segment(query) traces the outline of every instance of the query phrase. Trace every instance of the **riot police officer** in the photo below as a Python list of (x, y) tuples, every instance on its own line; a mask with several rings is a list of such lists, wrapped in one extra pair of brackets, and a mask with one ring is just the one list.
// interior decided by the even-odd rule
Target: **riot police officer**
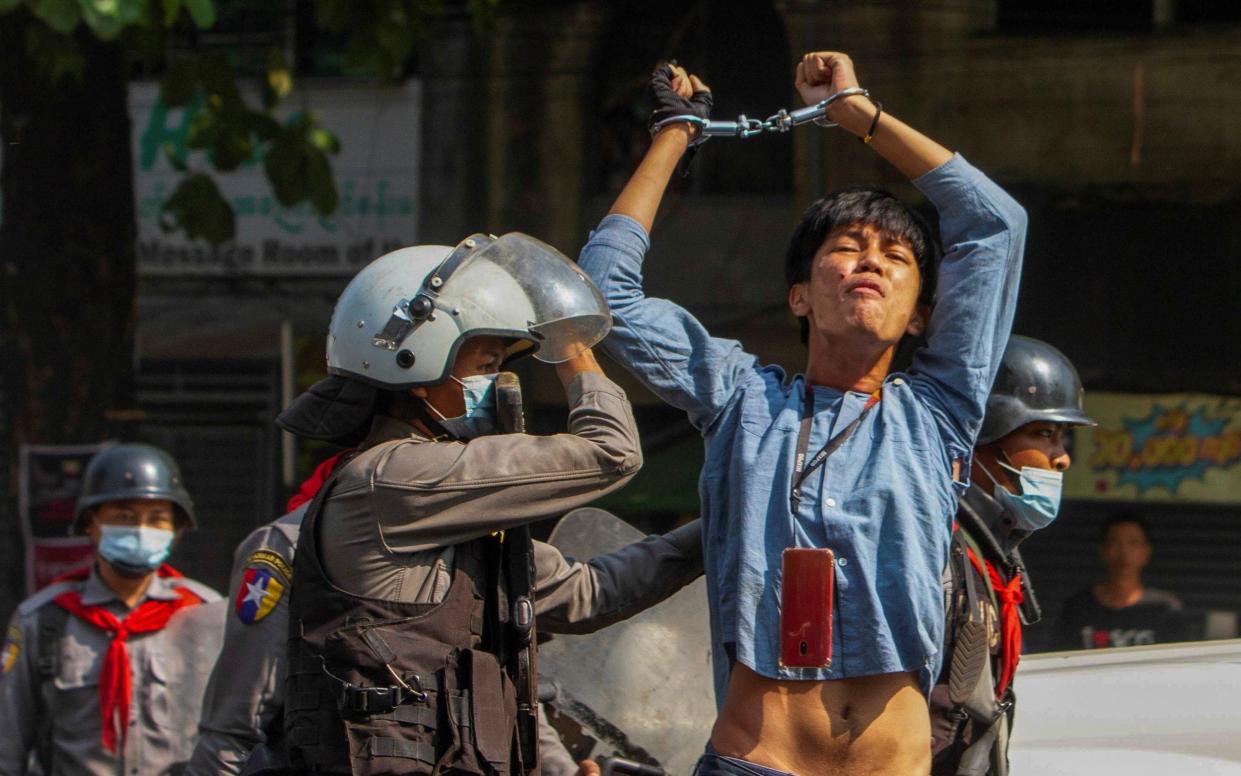
[[(187, 776), (278, 773), (289, 766), (282, 746), (286, 639), (288, 624), (288, 587), (297, 539), (308, 502), (345, 453), (339, 453), (323, 461), (290, 501), (286, 514), (252, 531), (235, 549), (229, 595), (232, 604), (226, 623), (223, 644), (205, 692), (198, 739), (186, 771)], [(691, 580), (684, 570), (698, 564), (698, 522), (658, 542), (639, 543), (588, 564), (565, 560), (574, 573), (568, 575), (565, 588), (587, 586), (606, 589), (610, 581), (599, 569), (603, 563), (610, 569), (641, 573), (655, 585), (678, 586)], [(545, 716), (540, 714), (540, 765), (542, 774), (586, 774), (598, 771), (580, 770)], [(536, 615), (556, 602), (536, 589)], [(256, 578), (268, 605), (250, 607)], [(649, 567), (652, 562), (672, 571), (668, 578)], [(540, 630), (556, 631), (556, 623), (542, 622)]]
[[(223, 646), (204, 696), (200, 735), (187, 770), (191, 776), (272, 772), (287, 767), (282, 745), (284, 694), (285, 639), (288, 626), (288, 589), (299, 530), (309, 502), (347, 452), (340, 452), (322, 461), (289, 501), (286, 514), (254, 530), (235, 550), (230, 586), (231, 607), (226, 626)], [(356, 381), (334, 376), (319, 381), (282, 412), (275, 422), (287, 432), (346, 448), (356, 445), (370, 425), (376, 390)], [(609, 568), (637, 570), (656, 584), (677, 584), (686, 578), (679, 568), (697, 557), (696, 526), (681, 531), (678, 542), (640, 544), (590, 565), (572, 562), (571, 584), (606, 588), (608, 580), (596, 571), (606, 560)], [(549, 724), (540, 719), (540, 760), (543, 773), (576, 773), (578, 768)], [(643, 565), (652, 561), (673, 566), (669, 577), (652, 572)], [(536, 614), (555, 601), (543, 594), (536, 598)], [(257, 587), (261, 590), (261, 605), (253, 605)], [(555, 623), (543, 622), (543, 630), (556, 631)], [(549, 770), (549, 757), (555, 760), (555, 770)], [(688, 556), (673, 548), (686, 546)]]
[[(610, 317), (592, 283), (556, 250), (522, 234), (498, 237), (475, 235), (455, 247), (425, 246), (396, 250), (365, 267), (340, 296), (328, 331), (328, 372), (376, 388), (371, 428), (353, 456), (339, 464), (305, 512), (293, 565), (285, 712), (286, 743), (294, 768), (323, 772), (516, 774), (537, 768), (537, 722), (534, 689), (534, 613), (549, 630), (572, 631), (602, 627), (662, 599), (702, 572), (697, 524), (585, 563), (569, 563), (552, 547), (529, 540), (528, 523), (574, 508), (624, 484), (640, 467), (641, 454), (631, 410), (623, 392), (602, 373), (589, 350), (609, 329)], [(521, 399), (503, 365), (523, 352), (555, 364), (569, 403), (568, 434), (527, 436), (511, 409)]]
[(1067, 436), (1072, 427), (1095, 425), (1084, 412), (1082, 383), (1073, 365), (1063, 353), (1041, 340), (1014, 335), (1010, 339), (987, 404), (985, 418), (974, 450), (970, 487), (960, 500), (945, 583), (948, 600), (944, 667), (931, 696), (934, 744), (933, 774), (937, 776), (1003, 776), (1008, 773), (1007, 747), (1014, 710), (1013, 677), (1021, 651), (1021, 625), (1038, 621), (1040, 613), (1018, 546), (1031, 533), (1049, 525), (1058, 513), (1063, 472), (1071, 466)]
[(179, 537), (195, 526), (194, 508), (175, 461), (164, 451), (145, 444), (123, 444), (105, 448), (88, 464), (72, 530), (90, 537), (98, 557), (91, 568), (66, 575), (21, 603), (7, 632), (0, 692), (0, 774), (24, 774), (32, 757), (42, 774), (165, 774), (178, 772), (190, 755), (198, 720), (199, 700), (220, 643), (220, 606), (203, 606), (221, 598), (213, 589), (182, 575), (164, 562)]

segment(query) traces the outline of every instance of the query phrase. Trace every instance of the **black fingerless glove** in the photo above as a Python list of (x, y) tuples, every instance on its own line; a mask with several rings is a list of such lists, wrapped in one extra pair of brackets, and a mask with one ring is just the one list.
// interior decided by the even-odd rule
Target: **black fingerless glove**
[(710, 120), (710, 114), (713, 104), (713, 98), (710, 91), (703, 90), (695, 92), (689, 100), (682, 98), (672, 86), (673, 71), (671, 64), (664, 64), (653, 72), (650, 80), (648, 93), (653, 107), (648, 127), (653, 133), (661, 121), (677, 116), (690, 115), (706, 120)]

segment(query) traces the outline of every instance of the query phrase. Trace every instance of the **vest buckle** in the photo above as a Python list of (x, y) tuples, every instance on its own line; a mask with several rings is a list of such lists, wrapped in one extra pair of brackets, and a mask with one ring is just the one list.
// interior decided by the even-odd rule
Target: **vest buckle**
[(345, 682), (339, 689), (337, 700), (342, 711), (369, 715), (373, 714), (390, 713), (405, 700), (405, 692), (398, 686), (375, 687), (361, 687)]

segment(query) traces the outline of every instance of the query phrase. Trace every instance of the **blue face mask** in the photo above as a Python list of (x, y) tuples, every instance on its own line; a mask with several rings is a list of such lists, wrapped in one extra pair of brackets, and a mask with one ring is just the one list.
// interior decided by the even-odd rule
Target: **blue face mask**
[(169, 556), (176, 535), (174, 531), (143, 526), (102, 525), (98, 554), (108, 562), (123, 572), (142, 575), (152, 572)]
[(437, 417), (444, 429), (458, 439), (470, 439), (495, 433), (497, 426), (497, 404), (495, 396), (495, 386), (499, 373), (476, 375), (460, 379), (450, 375), (450, 378), (462, 386), (465, 410), (462, 415), (452, 418), (446, 418), (427, 401), (426, 405)]
[(1061, 500), (1063, 481), (1063, 472), (1023, 466), (1020, 471), (1011, 466), (997, 461), (1001, 467), (1016, 475), (1022, 493), (1018, 494), (1011, 493), (982, 467), (994, 484), (993, 496), (1013, 517), (1015, 527), (1022, 530), (1033, 531), (1044, 528), (1051, 524), (1057, 516)]

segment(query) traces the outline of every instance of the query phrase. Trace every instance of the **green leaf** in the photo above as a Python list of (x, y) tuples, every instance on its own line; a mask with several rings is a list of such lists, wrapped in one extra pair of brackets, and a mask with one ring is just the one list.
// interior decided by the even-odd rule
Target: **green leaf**
[(285, 131), (280, 134), (273, 143), (264, 160), (264, 168), (278, 202), (287, 207), (293, 206), (307, 198), (307, 161), (305, 151), (306, 145), (296, 133)]
[(171, 143), (165, 143), (162, 147), (163, 153), (171, 165), (178, 171), (184, 173), (188, 171), (187, 165), (183, 156), (177, 152), (175, 146)]
[(147, 6), (146, 0), (79, 0), (82, 17), (99, 38), (106, 40), (113, 39), (129, 26), (143, 23)]
[(160, 99), (166, 107), (180, 107), (189, 102), (198, 89), (198, 84), (195, 59), (189, 58), (176, 60), (166, 72), (160, 82)]
[(8, 12), (16, 8), (23, 0), (0, 0), (0, 14)]
[[(293, 81), (293, 76), (282, 49), (274, 47), (268, 50), (266, 72), (266, 82), (275, 101), (283, 98), (291, 92)], [(268, 105), (269, 110), (274, 104), (274, 100), (272, 105)]]
[(220, 129), (211, 148), (211, 160), (218, 169), (227, 172), (235, 169), (251, 157), (253, 145), (248, 132), (240, 122), (224, 122), (220, 123)]
[(246, 117), (247, 128), (261, 140), (270, 141), (280, 134), (281, 128), (278, 122), (268, 114), (255, 111), (249, 111)]
[(218, 95), (223, 103), (228, 103), (227, 108), (231, 110), (241, 103), (241, 98), (237, 87), (235, 71), (222, 54), (214, 53), (201, 55), (197, 59), (197, 71), (199, 79), (204, 89), (211, 95)]
[(338, 203), (338, 194), (330, 163), (326, 155), (316, 148), (309, 147), (306, 154), (307, 164), (307, 185), (310, 201), (317, 211), (322, 215), (328, 215), (335, 211)]
[(216, 9), (213, 0), (184, 0), (184, 5), (189, 11), (190, 15), (197, 27), (201, 29), (205, 29), (213, 26), (216, 20)]
[(213, 180), (204, 174), (192, 174), (183, 179), (166, 202), (160, 215), (160, 226), (166, 232), (181, 230), (191, 239), (203, 239), (215, 246), (235, 238), (236, 232), (235, 215), (228, 201), (224, 198)]
[(298, 111), (285, 119), (284, 125), (285, 131), (299, 138), (303, 137), (307, 133), (314, 122), (313, 116), (305, 111)]
[(214, 144), (219, 131), (218, 124), (218, 113), (207, 106), (195, 115), (186, 133), (185, 144), (187, 148), (196, 149), (208, 148)]
[(78, 4), (73, 0), (30, 0), (30, 10), (38, 18), (46, 23), (50, 28), (59, 33), (67, 35), (74, 30), (81, 18)]
[(175, 22), (181, 9), (182, 4), (181, 0), (162, 0), (165, 26), (171, 27)]
[(338, 137), (334, 134), (322, 128), (316, 128), (310, 132), (310, 140), (312, 145), (324, 154), (335, 154), (339, 153), (341, 146)]
[(24, 40), (26, 51), (35, 64), (36, 70), (54, 84), (64, 81), (81, 82), (85, 71), (86, 61), (75, 36), (59, 34), (43, 23), (26, 25)]

